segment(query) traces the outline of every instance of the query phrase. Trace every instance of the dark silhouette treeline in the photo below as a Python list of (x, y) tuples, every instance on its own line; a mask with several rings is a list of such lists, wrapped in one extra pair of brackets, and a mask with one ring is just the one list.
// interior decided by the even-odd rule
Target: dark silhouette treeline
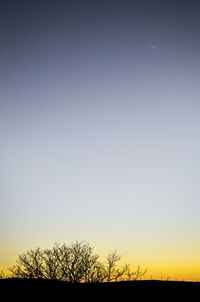
[(105, 261), (103, 262), (99, 260), (99, 255), (95, 253), (92, 247), (88, 243), (75, 241), (77, 242), (67, 245), (65, 244), (61, 245), (57, 243), (50, 249), (46, 249), (42, 250), (39, 248), (29, 250), (19, 256), (15, 266), (9, 269), (11, 273), (11, 277), (19, 278), (40, 279), (49, 279), (66, 281), (72, 283), (92, 283), (109, 282), (123, 280), (136, 280), (142, 277), (146, 272), (146, 270), (142, 271), (139, 265), (134, 271), (129, 264), (125, 264), (119, 268), (118, 263), (121, 257), (120, 257), (116, 250), (108, 255)]

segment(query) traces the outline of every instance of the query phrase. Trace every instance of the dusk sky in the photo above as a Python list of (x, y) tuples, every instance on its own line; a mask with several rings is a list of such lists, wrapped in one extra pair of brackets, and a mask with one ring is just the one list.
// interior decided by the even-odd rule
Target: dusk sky
[(38, 0), (14, 1), (0, 1), (0, 195), (0, 270), (12, 266), (20, 253), (30, 248), (47, 248), (55, 242), (70, 243), (76, 240), (86, 240), (103, 256), (111, 250), (118, 249), (124, 261), (148, 269), (148, 277), (187, 280), (200, 280), (200, 68), (200, 2), (196, 0), (142, 0), (118, 1)]

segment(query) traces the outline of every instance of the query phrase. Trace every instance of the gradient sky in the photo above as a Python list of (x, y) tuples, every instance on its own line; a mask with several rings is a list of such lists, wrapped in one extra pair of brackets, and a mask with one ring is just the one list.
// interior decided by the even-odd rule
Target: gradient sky
[(76, 240), (85, 240), (95, 247), (96, 251), (103, 255), (116, 248), (127, 262), (148, 268), (148, 276), (200, 280), (200, 160), (200, 3), (194, 0), (158, 1), (154, 0), (122, 1), (85, 1), (71, 0), (11, 1), (0, 1), (0, 195), (0, 268), (4, 269), (13, 264), (19, 254), (30, 248), (51, 246), (56, 241), (70, 243)]

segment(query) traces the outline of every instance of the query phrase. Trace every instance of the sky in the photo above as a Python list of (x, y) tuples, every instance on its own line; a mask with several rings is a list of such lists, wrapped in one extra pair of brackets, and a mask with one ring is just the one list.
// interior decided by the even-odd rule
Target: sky
[(156, 0), (90, 1), (69, 0), (13, 1), (0, 1), (0, 199), (0, 270), (12, 266), (20, 253), (31, 248), (52, 246), (54, 242), (67, 243), (84, 240), (90, 243), (103, 258), (111, 250), (118, 249), (126, 263), (148, 268), (147, 278), (168, 278), (180, 280), (200, 280), (200, 243), (199, 239), (200, 225), (200, 160), (200, 118), (200, 6), (199, 1), (192, 0), (160, 1)]

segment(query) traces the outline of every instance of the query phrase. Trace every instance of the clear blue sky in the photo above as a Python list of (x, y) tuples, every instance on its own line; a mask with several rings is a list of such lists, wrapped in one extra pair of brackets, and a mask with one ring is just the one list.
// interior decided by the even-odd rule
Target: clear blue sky
[(0, 267), (11, 265), (19, 253), (30, 247), (46, 247), (57, 241), (67, 243), (76, 240), (86, 240), (104, 253), (117, 247), (130, 262), (147, 266), (153, 275), (169, 275), (180, 278), (199, 278), (196, 269), (200, 267), (199, 217), (200, 209), (200, 163), (199, 159), (200, 149), (199, 131), (200, 127), (200, 36), (199, 5), (197, 1), (133, 1), (67, 1), (9, 1), (0, 5), (0, 135), (1, 139), (0, 158), (0, 209), (1, 241)]

